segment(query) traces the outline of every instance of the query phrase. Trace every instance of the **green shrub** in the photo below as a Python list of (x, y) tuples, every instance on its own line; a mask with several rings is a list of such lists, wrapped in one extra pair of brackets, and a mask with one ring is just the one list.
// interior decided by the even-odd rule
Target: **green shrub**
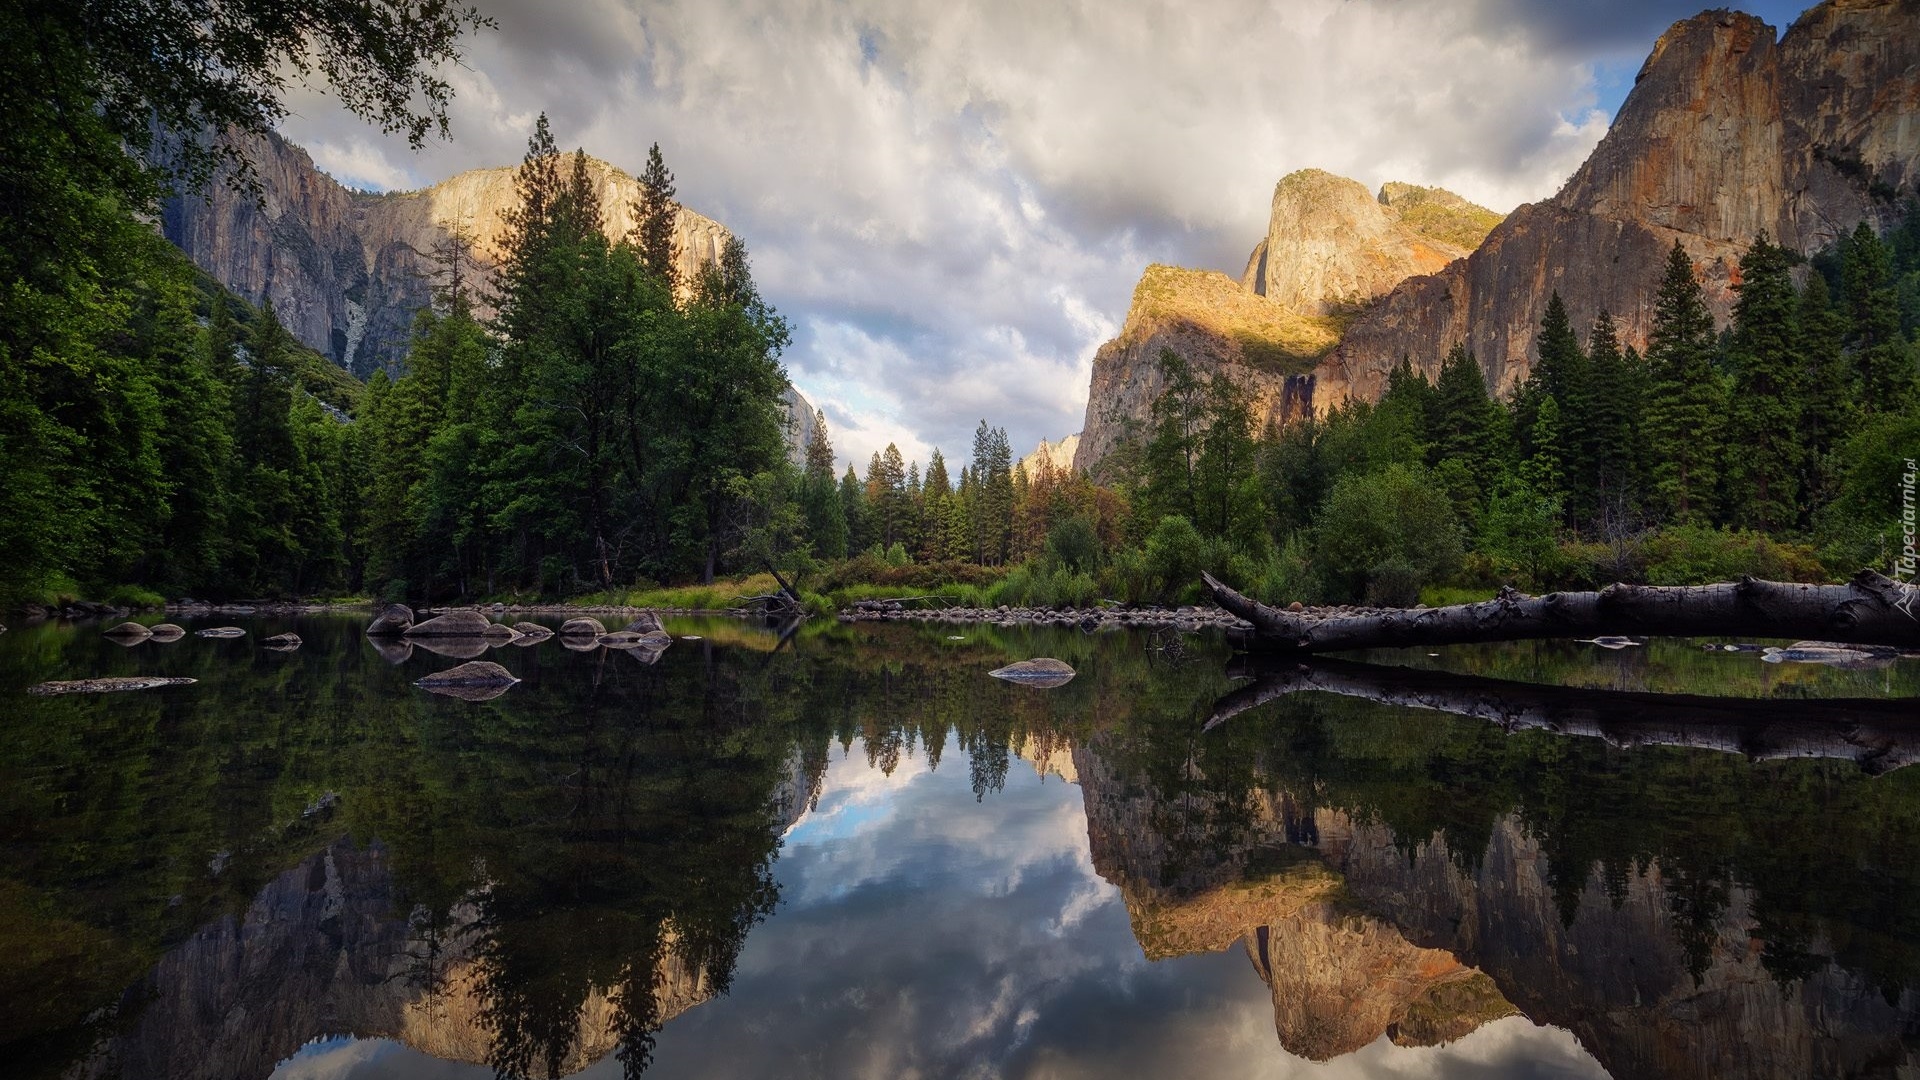
[(1183, 516), (1169, 515), (1162, 519), (1149, 536), (1145, 548), (1145, 558), (1150, 590), (1154, 597), (1164, 602), (1179, 602), (1180, 598), (1198, 590), (1200, 576), (1209, 553), (1208, 547), (1190, 521)]
[(1364, 597), (1367, 604), (1384, 607), (1411, 607), (1419, 603), (1423, 581), (1420, 572), (1405, 558), (1395, 555), (1369, 569)]
[(1827, 581), (1827, 573), (1811, 546), (1779, 542), (1761, 534), (1747, 531), (1689, 526), (1671, 526), (1652, 534), (1647, 541), (1647, 581), (1655, 585), (1688, 585), (1735, 580), (1743, 576), (1785, 581)]
[(152, 590), (132, 585), (123, 585), (112, 588), (106, 595), (105, 602), (117, 606), (138, 609), (156, 609), (164, 606), (166, 598)]
[(1075, 515), (1056, 523), (1047, 536), (1045, 547), (1047, 560), (1082, 574), (1090, 574), (1098, 569), (1101, 555), (1101, 544), (1094, 522), (1083, 515)]
[(1151, 590), (1151, 582), (1145, 552), (1137, 548), (1126, 548), (1110, 555), (1100, 577), (1100, 585), (1105, 597), (1130, 604), (1147, 603)]
[(1317, 518), (1313, 537), (1329, 591), (1341, 599), (1363, 597), (1371, 574), (1377, 568), (1407, 566), (1420, 584), (1445, 579), (1458, 569), (1463, 553), (1461, 534), (1449, 502), (1421, 468), (1396, 463), (1362, 475), (1343, 474), (1329, 494)]

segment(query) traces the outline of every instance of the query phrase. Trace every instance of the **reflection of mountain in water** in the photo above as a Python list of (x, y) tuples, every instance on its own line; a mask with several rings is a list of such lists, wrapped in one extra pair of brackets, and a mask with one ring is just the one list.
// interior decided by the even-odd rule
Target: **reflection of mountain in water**
[(1552, 859), (1518, 813), (1500, 814), (1480, 851), (1453, 850), (1441, 835), (1402, 836), (1372, 816), (1312, 807), (1277, 783), (1208, 783), (1204, 753), (1160, 773), (1176, 790), (1125, 764), (1130, 749), (1099, 738), (1074, 752), (1095, 868), (1122, 888), (1141, 948), (1153, 959), (1224, 948), (1239, 939), (1273, 995), (1277, 1032), (1288, 1051), (1320, 1061), (1350, 1052), (1385, 1034), (1400, 1044), (1427, 1044), (1456, 1038), (1517, 1008), (1535, 1021), (1566, 1027), (1617, 1077), (1778, 1077), (1891, 1075), (1914, 1064), (1920, 999), (1903, 987), (1884, 993), (1861, 974), (1829, 961), (1837, 943), (1809, 941), (1798, 971), (1786, 972), (1779, 926), (1762, 928), (1751, 889), (1666, 870), (1658, 859), (1623, 875), (1594, 868), (1572, 892), (1551, 873)]
[[(130, 1029), (105, 1043), (69, 1075), (77, 1077), (262, 1077), (313, 1038), (336, 1034), (395, 1039), (435, 1058), (495, 1066), (507, 1075), (566, 1076), (633, 1044), (637, 1072), (653, 1030), (712, 997), (731, 971), (732, 955), (718, 968), (682, 939), (670, 916), (659, 923), (649, 953), (625, 958), (643, 979), (619, 985), (585, 984), (576, 995), (518, 994), (501, 969), (500, 905), (485, 884), (441, 913), (405, 904), (387, 848), (376, 841), (362, 848), (344, 837), (267, 883), (242, 914), (216, 920), (170, 951), (126, 997), (135, 1018)], [(794, 755), (770, 798), (772, 834), (783, 833), (805, 815), (819, 780)], [(550, 933), (539, 940), (557, 950), (545, 959), (564, 968), (572, 949), (616, 946), (594, 938), (569, 943)]]

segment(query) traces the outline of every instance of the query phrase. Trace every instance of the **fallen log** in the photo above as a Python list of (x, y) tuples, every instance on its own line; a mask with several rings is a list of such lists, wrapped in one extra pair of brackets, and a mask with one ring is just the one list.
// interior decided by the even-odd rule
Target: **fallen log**
[(1287, 695), (1317, 690), (1398, 707), (1437, 711), (1489, 721), (1509, 733), (1536, 728), (1566, 735), (1597, 738), (1618, 747), (1665, 745), (1737, 753), (1756, 761), (1795, 758), (1849, 759), (1873, 775), (1920, 761), (1920, 725), (1912, 701), (1895, 699), (1753, 699), (1589, 689), (1513, 682), (1499, 679), (1315, 657), (1310, 660), (1259, 663), (1229, 670), (1229, 674), (1252, 675), (1256, 681), (1220, 697), (1203, 729), (1208, 731), (1247, 711)]
[(1631, 635), (1772, 637), (1920, 648), (1920, 589), (1865, 569), (1843, 586), (1771, 582), (1748, 578), (1729, 583), (1670, 587), (1615, 584), (1597, 592), (1565, 592), (1533, 597), (1508, 589), (1490, 601), (1436, 608), (1376, 609), (1331, 614), (1287, 611), (1260, 604), (1204, 573), (1202, 578), (1218, 604), (1254, 627), (1240, 642), (1250, 651), (1299, 654), (1387, 647), (1420, 646), (1546, 638), (1590, 638)]

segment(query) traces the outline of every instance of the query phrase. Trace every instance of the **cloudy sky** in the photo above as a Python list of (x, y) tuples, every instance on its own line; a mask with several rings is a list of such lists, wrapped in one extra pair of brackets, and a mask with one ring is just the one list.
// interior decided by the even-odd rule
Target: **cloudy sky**
[[(1320, 167), (1375, 185), (1393, 179), (1445, 186), (1498, 210), (1551, 195), (1601, 137), (1657, 34), (1706, 0), (907, 0), (472, 0), (499, 25), (472, 40), (464, 68), (454, 69), (453, 139), (416, 154), (342, 113), (321, 90), (295, 91), (284, 132), (341, 181), (378, 190), (421, 187), (468, 168), (517, 163), (537, 113), (547, 111), (559, 140), (635, 171), (658, 140), (686, 204), (725, 223), (749, 244), (759, 286), (796, 330), (785, 360), (796, 386), (825, 410), (840, 458), (859, 462), (890, 441), (921, 462), (933, 446), (964, 459), (979, 420), (1006, 427), (1018, 453), (1081, 428), (1092, 352), (1118, 330), (1141, 269), (1153, 260), (1239, 273), (1264, 227), (1273, 182), (1295, 168)], [(1800, 3), (1733, 3), (1785, 28)]]

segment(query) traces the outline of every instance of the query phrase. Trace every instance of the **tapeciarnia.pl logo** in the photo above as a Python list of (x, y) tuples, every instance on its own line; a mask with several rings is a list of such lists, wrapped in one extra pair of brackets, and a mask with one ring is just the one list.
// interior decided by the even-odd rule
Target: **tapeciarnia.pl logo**
[(1901, 596), (1895, 605), (1911, 618), (1915, 618), (1914, 607), (1916, 598), (1920, 598), (1920, 585), (1912, 580), (1920, 570), (1920, 562), (1916, 556), (1916, 517), (1915, 490), (1916, 474), (1920, 472), (1915, 459), (1905, 459), (1905, 470), (1900, 476), (1902, 509), (1901, 518), (1902, 546), (1894, 568), (1893, 579), (1903, 586)]

